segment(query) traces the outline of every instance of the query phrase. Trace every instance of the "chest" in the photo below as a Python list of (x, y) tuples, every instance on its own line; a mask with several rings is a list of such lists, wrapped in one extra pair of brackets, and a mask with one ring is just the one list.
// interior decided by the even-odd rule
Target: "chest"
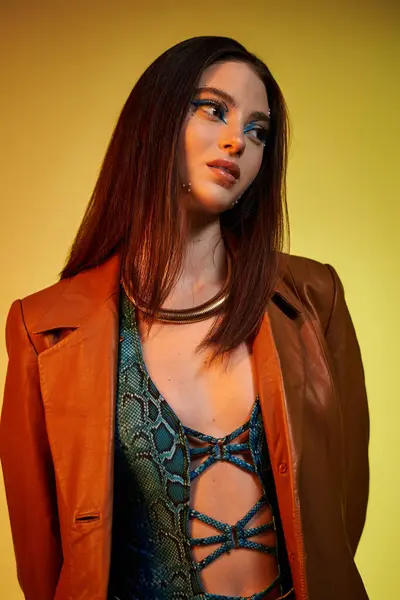
[(212, 321), (181, 325), (156, 323), (148, 335), (139, 319), (139, 329), (143, 358), (152, 381), (182, 422), (189, 427), (219, 437), (227, 434), (239, 426), (249, 418), (256, 394), (253, 362), (251, 350), (245, 342), (230, 354), (229, 359), (211, 361), (211, 350), (197, 350), (198, 346), (206, 336), (212, 325)]

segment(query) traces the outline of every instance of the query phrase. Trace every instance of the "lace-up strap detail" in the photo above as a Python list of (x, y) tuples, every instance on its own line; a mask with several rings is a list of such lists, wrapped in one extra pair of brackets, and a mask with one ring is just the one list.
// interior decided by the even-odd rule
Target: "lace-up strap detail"
[(273, 520), (268, 523), (252, 528), (245, 529), (245, 527), (260, 509), (269, 504), (264, 496), (249, 510), (247, 514), (234, 525), (230, 525), (215, 519), (191, 508), (189, 511), (189, 518), (196, 518), (222, 532), (216, 535), (200, 538), (196, 538), (190, 537), (190, 546), (204, 546), (219, 543), (222, 545), (196, 565), (197, 570), (201, 570), (219, 557), (222, 553), (227, 553), (236, 548), (247, 548), (269, 554), (276, 554), (276, 546), (269, 546), (255, 542), (249, 539), (250, 538), (261, 533), (275, 529), (275, 525)]
[(199, 458), (208, 454), (208, 458), (190, 472), (191, 481), (197, 477), (202, 473), (210, 466), (219, 460), (229, 462), (249, 472), (254, 473), (255, 469), (254, 465), (235, 455), (250, 452), (249, 439), (242, 443), (230, 443), (240, 435), (249, 429), (250, 424), (250, 420), (228, 435), (221, 438), (216, 438), (210, 435), (204, 434), (188, 427), (183, 427), (186, 435), (198, 440), (207, 444), (206, 446), (194, 447), (190, 447), (190, 459)]

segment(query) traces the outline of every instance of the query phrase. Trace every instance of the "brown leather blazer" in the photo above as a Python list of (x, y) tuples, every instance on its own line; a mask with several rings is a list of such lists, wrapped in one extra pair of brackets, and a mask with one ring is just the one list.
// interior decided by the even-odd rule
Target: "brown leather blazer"
[[(117, 357), (119, 341), (118, 301), (121, 259), (116, 255), (103, 264), (13, 303), (7, 319), (6, 337), (9, 359), (0, 431), (0, 447), (19, 581), (27, 600), (106, 600), (111, 543), (113, 484), (113, 447)], [(297, 600), (365, 600), (367, 595), (353, 558), (364, 526), (368, 494), (368, 456), (369, 422), (363, 370), (359, 348), (340, 280), (332, 267), (307, 259), (290, 256), (253, 346), (259, 393)]]

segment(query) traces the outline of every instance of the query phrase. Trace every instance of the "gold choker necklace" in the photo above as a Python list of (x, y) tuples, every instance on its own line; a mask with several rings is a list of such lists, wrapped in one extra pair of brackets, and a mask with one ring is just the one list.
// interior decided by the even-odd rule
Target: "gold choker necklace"
[[(156, 320), (167, 323), (174, 323), (187, 324), (201, 321), (216, 315), (224, 305), (229, 295), (227, 288), (230, 280), (231, 266), (230, 258), (228, 252), (228, 276), (225, 284), (220, 292), (212, 298), (199, 306), (188, 309), (165, 309), (161, 308), (156, 311), (153, 318)], [(128, 298), (136, 308), (145, 314), (149, 315), (150, 311), (137, 303), (128, 290), (125, 283), (121, 278), (121, 283)]]

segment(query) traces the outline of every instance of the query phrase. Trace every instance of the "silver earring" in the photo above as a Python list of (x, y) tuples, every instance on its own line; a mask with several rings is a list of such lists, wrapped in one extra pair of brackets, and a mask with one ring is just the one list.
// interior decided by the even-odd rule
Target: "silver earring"
[(232, 208), (237, 204), (242, 196), (242, 194), (241, 194), (232, 202), (231, 207)]
[(183, 183), (182, 186), (184, 188), (188, 187), (186, 188), (188, 189), (184, 191), (187, 191), (189, 194), (191, 191), (191, 182), (190, 182), (187, 184)]

